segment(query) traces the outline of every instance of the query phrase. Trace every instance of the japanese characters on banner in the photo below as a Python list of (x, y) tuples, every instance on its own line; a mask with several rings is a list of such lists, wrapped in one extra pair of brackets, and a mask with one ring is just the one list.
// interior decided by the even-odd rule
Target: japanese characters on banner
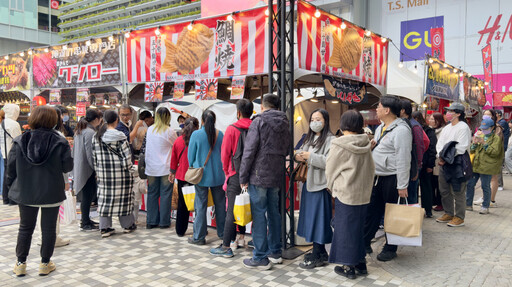
[(239, 77), (233, 77), (231, 87), (231, 94), (230, 98), (231, 100), (238, 99), (242, 99), (244, 95), (245, 85), (245, 81), (246, 77), (245, 76), (241, 76)]
[(185, 89), (185, 81), (176, 81), (174, 85), (174, 89), (173, 100), (178, 100), (183, 98), (184, 97)]
[(78, 117), (87, 115), (86, 114), (87, 103), (83, 102), (77, 102), (76, 107), (76, 116)]
[(57, 89), (53, 89), (49, 91), (49, 104), (52, 105), (60, 105), (61, 103), (61, 90)]
[(194, 20), (194, 24), (189, 22), (160, 27), (160, 35), (156, 36), (154, 28), (134, 31), (130, 33), (130, 37), (127, 41), (127, 70), (129, 83), (187, 80), (194, 80), (206, 78), (215, 78), (268, 73), (268, 37), (265, 12), (267, 6), (237, 13), (230, 22), (225, 16)]
[(151, 82), (145, 84), (145, 88), (144, 101), (147, 102), (161, 102), (163, 98), (164, 82)]
[(495, 92), (494, 94), (493, 92), (493, 103), (495, 107), (512, 107), (512, 93), (499, 92)]
[(103, 106), (105, 103), (105, 99), (104, 95), (106, 94), (103, 93), (97, 93), (99, 94), (95, 94), (95, 102), (96, 106)]
[(120, 85), (121, 81), (120, 76), (120, 67), (119, 38), (114, 36), (112, 41), (107, 38), (101, 38), (90, 40), (90, 46), (85, 42), (78, 42), (66, 45), (66, 49), (62, 46), (52, 46), (47, 53), (40, 49), (34, 50), (33, 61), (33, 78), (34, 86), (38, 88), (69, 88)]
[(84, 103), (88, 104), (89, 102), (89, 89), (87, 88), (77, 88), (76, 91), (76, 102), (79, 103)]
[(476, 79), (478, 78), (468, 76), (468, 74), (465, 74), (463, 80), (464, 98), (465, 102), (469, 103), (471, 108), (477, 109), (484, 106), (486, 102), (486, 100), (483, 88), (484, 84), (482, 80)]
[(330, 99), (339, 100), (341, 103), (349, 105), (355, 105), (365, 103), (368, 101), (366, 93), (366, 87), (364, 83), (356, 82), (354, 83), (344, 82), (340, 79), (336, 79), (332, 77), (323, 75), (324, 91), (326, 99)]
[(445, 61), (444, 36), (444, 30), (443, 26), (438, 28), (434, 28), (430, 29), (431, 43), (432, 53), (431, 55), (435, 58), (437, 58), (441, 60), (441, 61)]
[(491, 45), (489, 44), (482, 49), (483, 66), (484, 70), (484, 81), (488, 83), (489, 84), (485, 86), (485, 94), (489, 94), (493, 92), (492, 77), (492, 64)]
[(217, 98), (218, 79), (212, 79), (214, 78), (210, 79), (201, 79), (196, 81), (195, 84), (196, 91), (195, 94), (195, 100), (216, 100)]
[(428, 70), (426, 82), (426, 87), (425, 96), (431, 96), (448, 100), (453, 101), (457, 100), (459, 97), (459, 86), (460, 78), (459, 74), (454, 72), (449, 66), (445, 68), (442, 64), (436, 61), (430, 64), (427, 60), (427, 68)]
[(12, 91), (29, 90), (30, 88), (29, 74), (30, 64), (29, 56), (26, 53), (23, 57), (18, 55), (12, 55), (6, 60), (4, 57), (0, 58), (0, 91), (6, 92), (8, 91)]
[(365, 35), (365, 31), (349, 22), (320, 10), (320, 17), (315, 17), (316, 7), (302, 1), (297, 1), (297, 14), (298, 20), (297, 27), (299, 68), (340, 77), (351, 79), (376, 85), (385, 86), (387, 81), (388, 41), (382, 42), (382, 38), (372, 33), (369, 37)]

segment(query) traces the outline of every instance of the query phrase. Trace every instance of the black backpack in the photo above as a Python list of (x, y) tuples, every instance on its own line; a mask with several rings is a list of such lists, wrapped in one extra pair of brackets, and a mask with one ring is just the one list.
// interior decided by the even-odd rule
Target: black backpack
[(243, 154), (244, 146), (245, 139), (247, 135), (248, 129), (245, 129), (237, 127), (233, 125), (232, 126), (237, 129), (240, 133), (235, 152), (232, 156), (232, 169), (238, 174), (240, 170), (241, 162)]

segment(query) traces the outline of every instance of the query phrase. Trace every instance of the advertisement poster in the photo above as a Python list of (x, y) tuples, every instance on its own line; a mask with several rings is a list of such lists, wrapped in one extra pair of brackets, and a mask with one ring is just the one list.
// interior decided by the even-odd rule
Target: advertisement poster
[(493, 92), (492, 77), (492, 58), (491, 45), (489, 44), (483, 48), (482, 51), (483, 66), (484, 74), (484, 81), (488, 83), (485, 87), (485, 93), (488, 94)]
[(427, 67), (428, 71), (427, 75), (425, 95), (453, 101), (457, 100), (459, 97), (459, 86), (460, 78), (459, 74), (454, 72), (450, 67), (444, 68), (443, 65), (438, 62), (429, 63), (427, 60)]
[(316, 7), (302, 1), (297, 1), (297, 35), (299, 68), (339, 77), (355, 80), (385, 87), (387, 80), (387, 62), (389, 41), (382, 41), (381, 37), (375, 34), (366, 35), (364, 30), (351, 23), (326, 12), (320, 10), (320, 17), (315, 17)]
[(55, 89), (53, 89), (49, 91), (49, 104), (52, 105), (60, 105), (61, 103), (61, 90)]
[(195, 82), (196, 93), (195, 91), (195, 99), (198, 100), (216, 100), (217, 98), (218, 79), (201, 79)]
[(100, 94), (95, 94), (95, 105), (98, 106), (103, 106), (105, 103), (105, 99), (104, 95), (106, 94), (103, 93), (98, 93)]
[(87, 115), (86, 114), (86, 110), (87, 106), (85, 102), (77, 102), (76, 107), (76, 116), (78, 117)]
[(238, 99), (242, 99), (244, 95), (245, 85), (245, 81), (246, 77), (245, 76), (241, 76), (239, 77), (233, 77), (231, 87), (231, 94), (230, 98), (231, 100)]
[(78, 103), (80, 102), (89, 103), (89, 89), (87, 88), (80, 88), (76, 89), (76, 102)]
[(185, 81), (176, 81), (174, 87), (174, 88), (173, 100), (178, 100), (183, 98), (184, 97), (185, 89)]
[(152, 83), (147, 83), (145, 84), (145, 88), (144, 101), (147, 102), (161, 102), (163, 98), (164, 82), (150, 82)]
[(0, 58), (0, 92), (27, 90), (31, 89), (30, 88), (29, 74), (30, 64), (29, 56), (25, 53), (23, 57), (18, 54), (16, 55), (12, 55), (6, 60), (4, 57)]
[(268, 37), (265, 12), (266, 6), (236, 13), (234, 20), (227, 20), (226, 15), (204, 19), (197, 19), (192, 23), (188, 22), (159, 27), (160, 35), (155, 35), (155, 28), (132, 31), (127, 42), (127, 51), (128, 83), (186, 80), (196, 80), (206, 78), (214, 78), (267, 73), (268, 63)]
[(355, 105), (365, 103), (367, 103), (368, 99), (366, 93), (366, 87), (364, 83), (352, 83), (344, 82), (340, 79), (336, 79), (332, 77), (323, 75), (324, 91), (326, 99), (338, 100), (342, 103), (348, 105)]
[(509, 93), (497, 92), (493, 94), (493, 105), (496, 107), (512, 107), (512, 93)]
[(444, 40), (444, 30), (443, 26), (438, 28), (433, 28), (430, 30), (431, 40), (431, 44), (432, 50), (431, 55), (436, 58), (442, 60), (440, 61), (445, 61)]
[(119, 100), (118, 102), (118, 93), (110, 93), (108, 97), (109, 97), (109, 103), (110, 105), (114, 105), (118, 104)]
[(400, 24), (400, 50), (401, 54), (400, 59), (402, 61), (413, 61), (416, 59), (424, 59), (426, 54), (432, 54), (431, 36), (430, 33), (432, 28), (436, 28), (443, 27), (444, 23), (444, 16), (437, 16), (439, 17), (434, 17), (403, 21)]
[(120, 74), (119, 37), (114, 37), (112, 42), (107, 38), (100, 38), (91, 40), (91, 44), (87, 45), (85, 41), (59, 46), (51, 46), (48, 53), (41, 49), (34, 50), (33, 59), (33, 82), (35, 87), (40, 88), (68, 88), (118, 85), (121, 83)]
[(477, 109), (484, 106), (486, 101), (485, 95), (483, 90), (484, 82), (474, 77), (469, 77), (468, 74), (465, 74), (463, 80), (463, 84), (464, 98), (465, 102), (469, 103), (471, 108)]

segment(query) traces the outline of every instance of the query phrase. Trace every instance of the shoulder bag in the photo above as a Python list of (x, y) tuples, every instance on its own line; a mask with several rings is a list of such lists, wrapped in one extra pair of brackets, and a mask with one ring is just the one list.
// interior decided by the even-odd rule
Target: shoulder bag
[(216, 138), (214, 144), (210, 149), (207, 157), (203, 166), (198, 168), (190, 167), (190, 165), (185, 175), (185, 181), (186, 181), (194, 185), (198, 184), (202, 179), (204, 171), (204, 167), (205, 167), (211, 155), (213, 149), (215, 145), (217, 137)]

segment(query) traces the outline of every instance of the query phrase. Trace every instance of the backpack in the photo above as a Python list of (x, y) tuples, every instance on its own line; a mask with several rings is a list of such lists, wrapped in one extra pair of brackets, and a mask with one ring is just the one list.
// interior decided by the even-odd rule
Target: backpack
[(231, 158), (232, 166), (232, 170), (233, 170), (238, 174), (240, 170), (244, 147), (245, 138), (246, 138), (249, 129), (245, 129), (237, 127), (234, 125), (230, 125), (237, 129), (240, 133), (235, 151)]

